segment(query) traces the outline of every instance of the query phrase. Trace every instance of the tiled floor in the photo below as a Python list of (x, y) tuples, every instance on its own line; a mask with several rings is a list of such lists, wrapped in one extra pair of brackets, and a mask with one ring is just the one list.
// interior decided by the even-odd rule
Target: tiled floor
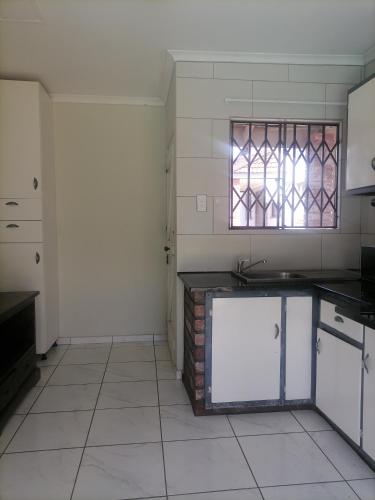
[(307, 411), (227, 416), (194, 417), (182, 384), (174, 379), (174, 372), (166, 345), (117, 344), (111, 345), (92, 344), (53, 348), (46, 361), (41, 362), (42, 378), (18, 406), (0, 437), (0, 500), (123, 500), (127, 499), (176, 500), (375, 500), (375, 475), (337, 434), (315, 413)]

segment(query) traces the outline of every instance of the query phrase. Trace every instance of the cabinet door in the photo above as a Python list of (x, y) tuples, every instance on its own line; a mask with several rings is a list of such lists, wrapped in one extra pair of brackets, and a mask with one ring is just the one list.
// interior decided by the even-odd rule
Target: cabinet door
[(318, 329), (317, 379), (316, 396), (316, 405), (323, 413), (356, 443), (360, 444), (360, 417), (361, 395), (362, 355), (361, 350), (345, 342), (322, 330)]
[(346, 182), (346, 190), (355, 189), (375, 185), (375, 171), (372, 165), (372, 161), (375, 157), (375, 145), (374, 141), (375, 127), (375, 77), (350, 94), (348, 101), (348, 134), (347, 157)]
[[(40, 171), (41, 167), (40, 148), (41, 141), (40, 136), (39, 113), (39, 84), (35, 82), (24, 82), (0, 80), (0, 197), (38, 197), (40, 190)], [(38, 186), (34, 185), (34, 176), (38, 181)]]
[(366, 368), (364, 372), (363, 412), (363, 448), (366, 453), (375, 460), (375, 389), (375, 330), (366, 327), (365, 332), (365, 340), (364, 363)]
[(270, 400), (278, 400), (280, 396), (280, 341), (281, 299), (277, 297), (255, 297), (245, 298), (213, 298), (212, 321), (212, 368), (211, 397), (212, 403)]
[(286, 400), (307, 399), (311, 399), (311, 377), (312, 337), (312, 297), (288, 297), (286, 305), (286, 379), (285, 396)]

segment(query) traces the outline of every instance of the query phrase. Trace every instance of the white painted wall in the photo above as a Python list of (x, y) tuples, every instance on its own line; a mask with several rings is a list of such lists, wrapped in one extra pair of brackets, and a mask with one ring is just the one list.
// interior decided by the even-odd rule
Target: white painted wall
[(94, 104), (54, 103), (57, 192), (57, 212), (61, 314), (60, 336), (104, 336), (158, 334), (166, 334), (166, 269), (163, 250), (165, 223), (165, 183), (164, 164), (165, 142), (165, 109), (160, 107)]

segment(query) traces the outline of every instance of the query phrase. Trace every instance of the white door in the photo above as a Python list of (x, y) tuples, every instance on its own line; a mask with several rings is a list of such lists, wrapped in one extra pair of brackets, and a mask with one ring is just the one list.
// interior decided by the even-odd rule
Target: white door
[(363, 411), (363, 448), (366, 453), (375, 460), (375, 379), (375, 331), (369, 328), (365, 328), (365, 340), (364, 363), (365, 368), (364, 373)]
[(176, 247), (176, 235), (175, 180), (175, 150), (174, 141), (173, 139), (167, 151), (166, 166), (166, 185), (167, 213), (166, 236), (164, 251), (165, 251), (167, 267), (167, 328), (169, 344), (172, 352), (172, 355), (175, 359), (176, 327), (176, 279), (177, 275), (175, 251)]
[(35, 82), (23, 82), (0, 80), (0, 198), (12, 197), (27, 198), (40, 196), (40, 181), (41, 173), (40, 169), (41, 161), (40, 153), (39, 94), (39, 84)]
[(281, 314), (281, 297), (237, 297), (235, 298), (214, 298), (212, 312), (212, 370), (211, 397), (212, 403), (270, 400), (278, 400), (280, 396), (280, 336)]
[(345, 342), (322, 330), (318, 329), (318, 338), (316, 402), (317, 407), (349, 437), (356, 443), (360, 444), (360, 417), (361, 395), (362, 355), (361, 350)]
[(286, 304), (286, 379), (285, 396), (286, 400), (307, 399), (311, 399), (311, 377), (312, 335), (312, 297), (288, 297)]

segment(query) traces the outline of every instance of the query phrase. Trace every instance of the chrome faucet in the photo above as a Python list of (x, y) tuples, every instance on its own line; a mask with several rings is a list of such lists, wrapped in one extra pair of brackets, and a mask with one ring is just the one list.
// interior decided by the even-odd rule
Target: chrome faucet
[(262, 259), (254, 263), (253, 263), (246, 266), (243, 265), (247, 262), (250, 262), (249, 259), (240, 259), (238, 260), (237, 271), (240, 273), (242, 273), (247, 271), (255, 266), (259, 264), (265, 264), (268, 262), (267, 259)]

